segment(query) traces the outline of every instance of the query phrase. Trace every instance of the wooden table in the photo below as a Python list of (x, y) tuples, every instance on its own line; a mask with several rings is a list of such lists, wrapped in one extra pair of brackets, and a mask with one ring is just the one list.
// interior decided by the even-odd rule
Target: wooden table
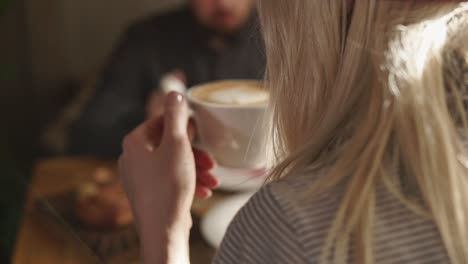
[[(83, 158), (65, 158), (60, 158), (40, 161), (36, 166), (28, 194), (23, 220), (20, 226), (13, 262), (15, 264), (48, 264), (103, 263), (76, 235), (65, 223), (44, 220), (38, 214), (36, 202), (41, 199), (69, 191), (74, 189), (82, 183), (90, 180), (95, 169), (101, 167), (113, 168), (115, 163)], [(214, 251), (204, 242), (196, 227), (191, 240), (191, 261), (195, 264), (209, 263)], [(211, 206), (229, 194), (216, 194), (213, 199), (206, 201), (196, 200), (193, 207), (193, 214), (200, 216)], [(114, 263), (130, 263), (121, 257)]]

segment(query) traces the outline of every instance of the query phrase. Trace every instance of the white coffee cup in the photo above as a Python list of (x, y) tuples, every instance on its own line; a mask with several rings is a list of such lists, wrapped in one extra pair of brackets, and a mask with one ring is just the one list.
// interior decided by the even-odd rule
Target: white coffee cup
[[(250, 87), (261, 88), (268, 95), (263, 89), (262, 83), (258, 81), (242, 80), (228, 80), (199, 85), (192, 88), (187, 92), (187, 97), (194, 112), (200, 142), (205, 149), (209, 151), (221, 166), (233, 168), (252, 169), (263, 168), (266, 162), (265, 145), (268, 133), (266, 129), (265, 120), (265, 115), (268, 102), (262, 99), (259, 103), (252, 102), (244, 103), (220, 103), (200, 98), (199, 94), (207, 94), (206, 91), (211, 90), (225, 90), (237, 87)], [(255, 94), (259, 96), (248, 97), (248, 100), (256, 100), (255, 98), (263, 98), (261, 94)]]

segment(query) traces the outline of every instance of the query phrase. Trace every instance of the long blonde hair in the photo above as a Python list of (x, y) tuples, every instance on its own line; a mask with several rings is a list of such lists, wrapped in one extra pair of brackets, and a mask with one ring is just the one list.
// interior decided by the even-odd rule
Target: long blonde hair
[[(311, 187), (311, 193), (327, 190), (342, 183), (347, 187), (322, 251), (322, 262), (345, 263), (348, 257), (347, 253), (352, 241), (357, 263), (374, 263), (372, 244), (377, 185), (382, 184), (405, 205), (423, 217), (430, 217), (438, 228), (452, 263), (468, 263), (468, 191), (466, 154), (462, 143), (467, 127), (465, 104), (468, 94), (463, 81), (464, 75), (457, 71), (468, 59), (468, 4), (431, 2), (423, 4), (416, 0), (393, 1), (377, 0), (355, 0), (352, 10), (345, 0), (258, 0), (259, 11), (264, 34), (267, 56), (267, 85), (271, 90), (271, 103), (273, 148), (276, 160), (270, 179), (275, 180), (291, 175), (327, 169), (327, 173)], [(450, 63), (461, 59), (460, 64)], [(424, 201), (417, 204), (416, 199)]]

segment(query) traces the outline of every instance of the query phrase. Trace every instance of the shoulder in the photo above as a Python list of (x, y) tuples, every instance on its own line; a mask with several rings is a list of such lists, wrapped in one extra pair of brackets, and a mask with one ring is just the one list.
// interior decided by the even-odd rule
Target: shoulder
[(306, 203), (303, 198), (311, 184), (314, 176), (305, 176), (291, 177), (286, 180), (275, 182), (267, 185), (254, 195), (250, 200), (239, 212), (230, 225), (220, 250), (215, 259), (215, 263), (306, 263), (319, 257), (321, 245), (336, 208), (335, 203), (338, 199), (338, 195), (332, 194), (326, 194)]
[(214, 263), (303, 263), (300, 244), (296, 233), (279, 201), (272, 184), (266, 186), (256, 193), (238, 213), (231, 223), (229, 227), (220, 249), (215, 259)]

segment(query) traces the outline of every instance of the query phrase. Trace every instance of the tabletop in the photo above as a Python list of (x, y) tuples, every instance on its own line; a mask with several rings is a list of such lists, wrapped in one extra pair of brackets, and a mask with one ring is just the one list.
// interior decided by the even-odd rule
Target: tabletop
[[(46, 218), (37, 210), (37, 202), (40, 201), (47, 206), (49, 197), (71, 191), (84, 182), (91, 180), (92, 172), (98, 168), (115, 168), (115, 163), (88, 158), (74, 158), (65, 157), (38, 161), (36, 166), (29, 189), (25, 209), (19, 231), (13, 259), (13, 264), (43, 264), (104, 263), (82, 240), (73, 229), (54, 208), (50, 208), (52, 218)], [(190, 246), (191, 256), (191, 262), (195, 264), (209, 263), (215, 251), (203, 239), (195, 224), (191, 236)], [(230, 195), (226, 193), (215, 192), (213, 198), (205, 201), (196, 199), (191, 211), (195, 219), (202, 217), (205, 212), (216, 203)], [(128, 256), (120, 255), (115, 259), (109, 259), (106, 263), (136, 263), (134, 257), (139, 252), (127, 252)], [(52, 220), (55, 211), (55, 221)]]

